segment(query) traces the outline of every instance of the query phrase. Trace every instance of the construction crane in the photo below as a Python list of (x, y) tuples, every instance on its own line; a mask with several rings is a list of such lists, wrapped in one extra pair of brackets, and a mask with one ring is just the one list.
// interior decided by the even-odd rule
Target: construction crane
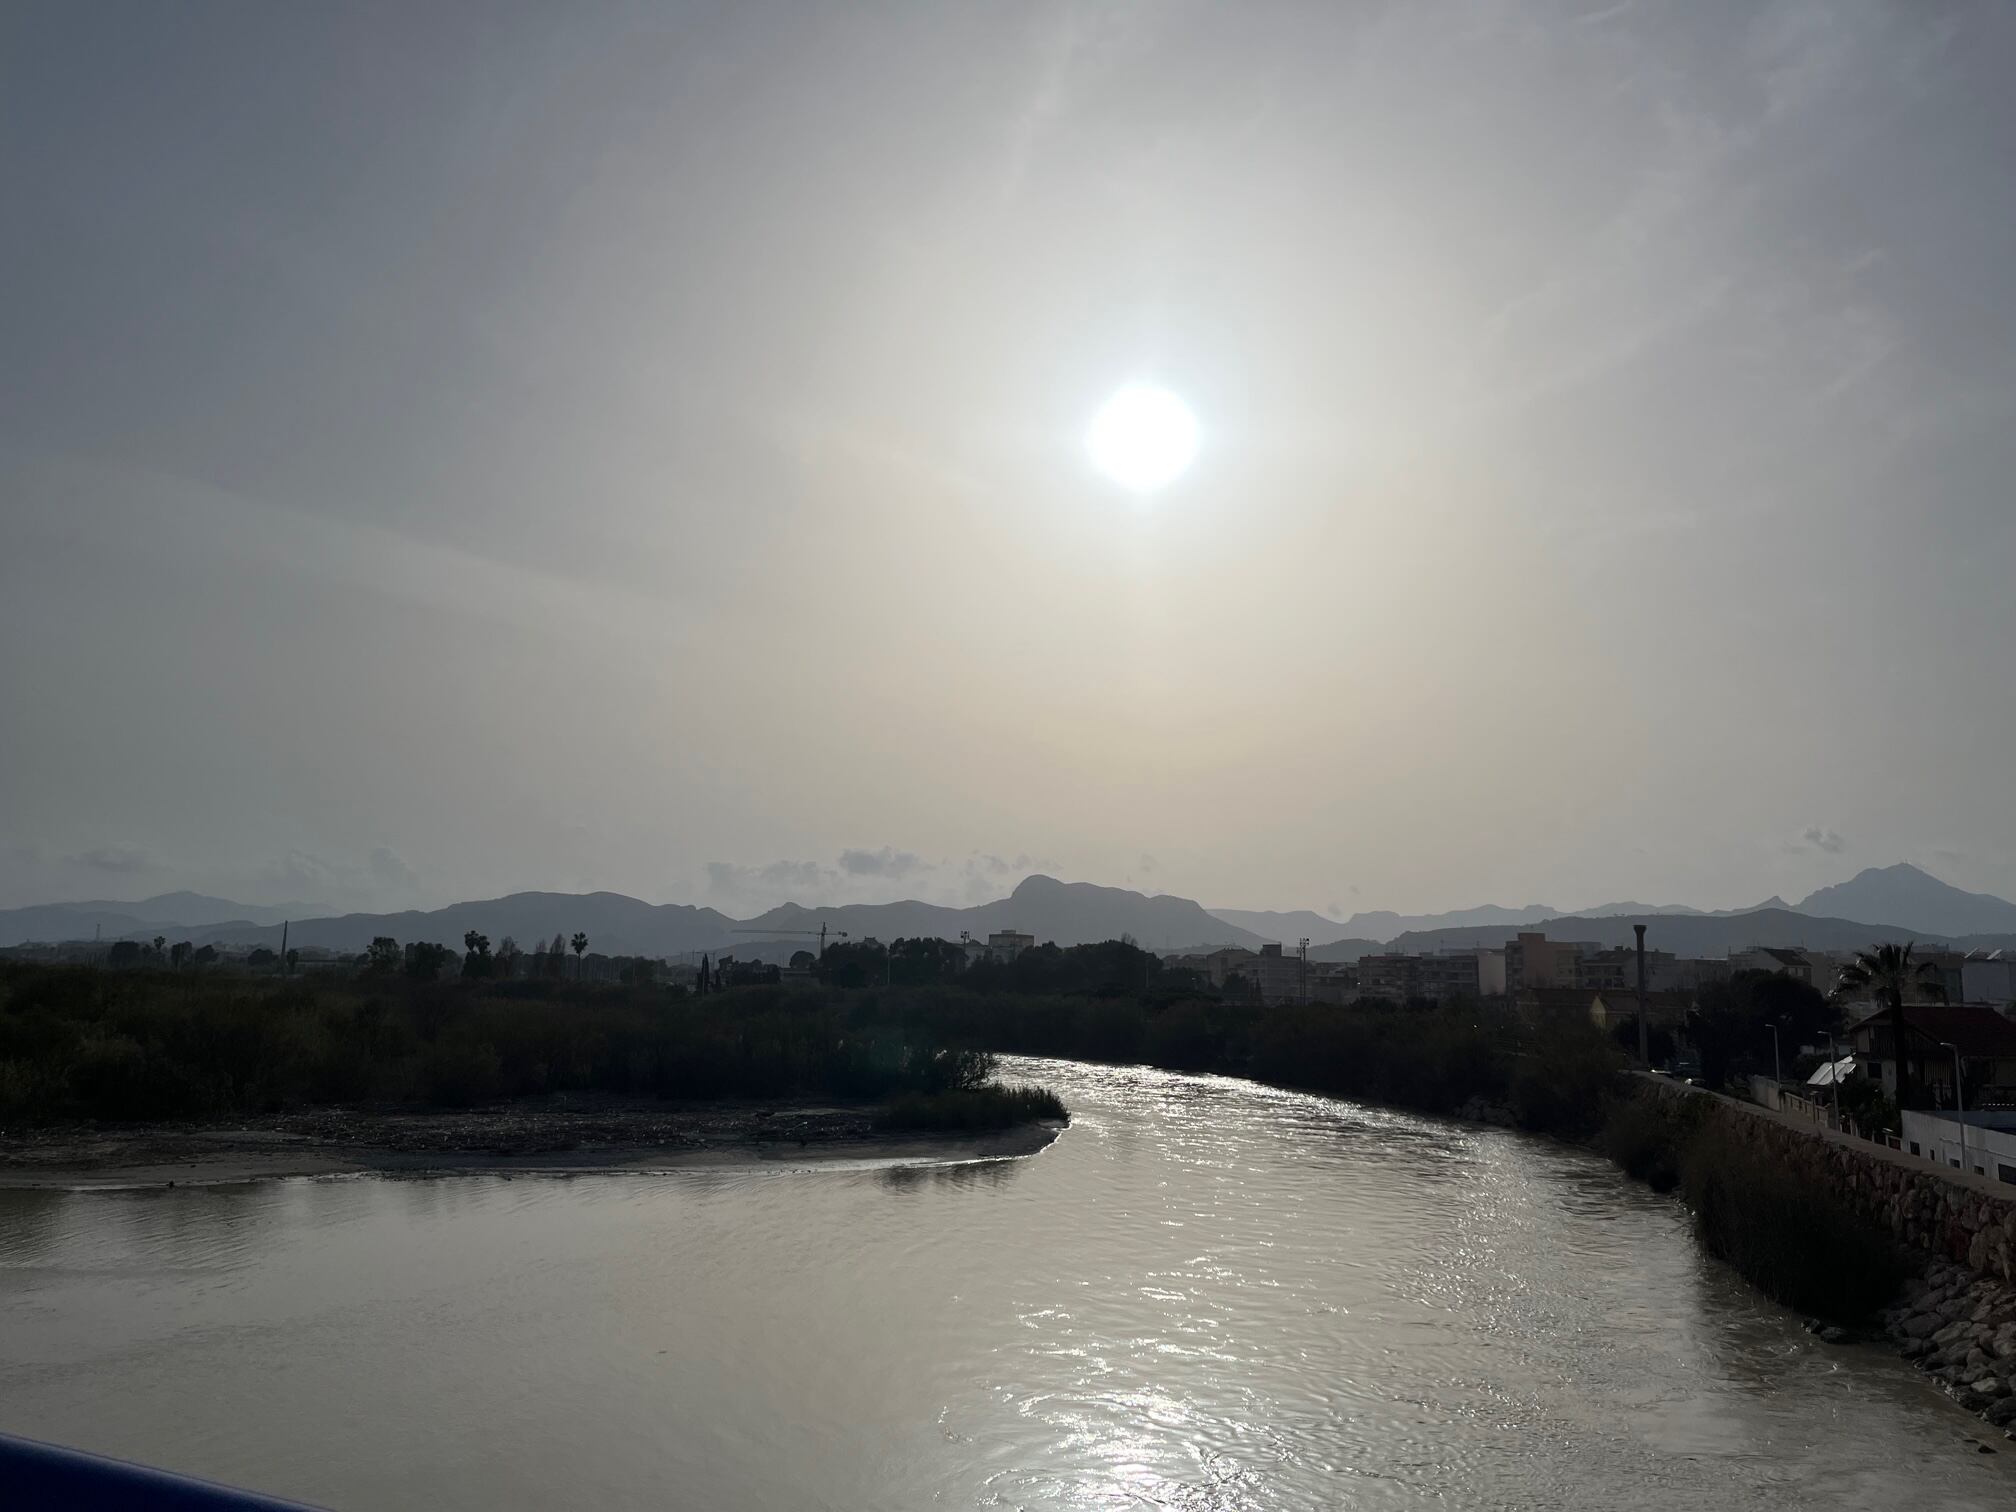
[[(829, 927), (823, 923), (817, 931), (803, 930), (741, 928), (731, 932), (747, 935), (760, 935), (775, 938), (817, 938), (819, 942), (818, 956), (823, 959)], [(843, 940), (849, 938), (848, 931), (832, 931), (836, 939)]]

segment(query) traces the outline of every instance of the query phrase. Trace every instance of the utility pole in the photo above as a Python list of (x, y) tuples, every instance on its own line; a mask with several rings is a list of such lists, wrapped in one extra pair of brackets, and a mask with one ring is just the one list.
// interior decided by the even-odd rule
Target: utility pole
[(1636, 1008), (1640, 1063), (1649, 1069), (1649, 1038), (1647, 988), (1647, 972), (1645, 946), (1646, 924), (1640, 923), (1634, 925), (1636, 941)]
[(1300, 1003), (1306, 1007), (1309, 1001), (1308, 988), (1308, 954), (1310, 942), (1309, 937), (1300, 937), (1299, 942), (1300, 972)]
[(283, 921), (283, 936), (281, 956), (282, 973), (283, 977), (290, 974), (288, 963), (288, 936), (290, 921)]

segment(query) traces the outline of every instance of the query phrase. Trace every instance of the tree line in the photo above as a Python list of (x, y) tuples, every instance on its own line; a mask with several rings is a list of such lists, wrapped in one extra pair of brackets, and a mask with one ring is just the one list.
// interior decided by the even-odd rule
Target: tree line
[[(569, 938), (557, 931), (550, 943), (538, 942), (528, 955), (511, 935), (504, 936), (494, 953), (488, 935), (473, 929), (465, 932), (459, 976), (472, 980), (509, 979), (522, 976), (537, 980), (563, 978), (569, 949), (575, 957), (574, 977), (580, 979), (589, 937), (580, 931)], [(413, 981), (429, 982), (439, 979), (455, 957), (449, 948), (436, 942), (410, 942), (403, 947), (393, 936), (376, 936), (358, 961), (366, 977), (402, 976)]]

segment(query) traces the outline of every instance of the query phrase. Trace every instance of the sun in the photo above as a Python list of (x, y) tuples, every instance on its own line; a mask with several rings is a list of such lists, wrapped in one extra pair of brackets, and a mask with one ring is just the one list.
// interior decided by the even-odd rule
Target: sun
[(1146, 494), (1165, 488), (1189, 468), (1198, 451), (1199, 429), (1195, 417), (1181, 398), (1163, 387), (1131, 384), (1112, 395), (1095, 415), (1085, 435), (1085, 447), (1094, 466), (1111, 481), (1132, 492)]

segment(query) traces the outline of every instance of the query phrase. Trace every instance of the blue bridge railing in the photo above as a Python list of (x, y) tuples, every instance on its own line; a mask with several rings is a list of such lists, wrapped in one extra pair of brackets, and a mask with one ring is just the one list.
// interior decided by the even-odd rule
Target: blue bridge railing
[(44, 1508), (80, 1512), (242, 1512), (246, 1509), (267, 1509), (271, 1512), (315, 1512), (312, 1508), (85, 1452), (0, 1434), (0, 1505), (14, 1512), (38, 1512)]

